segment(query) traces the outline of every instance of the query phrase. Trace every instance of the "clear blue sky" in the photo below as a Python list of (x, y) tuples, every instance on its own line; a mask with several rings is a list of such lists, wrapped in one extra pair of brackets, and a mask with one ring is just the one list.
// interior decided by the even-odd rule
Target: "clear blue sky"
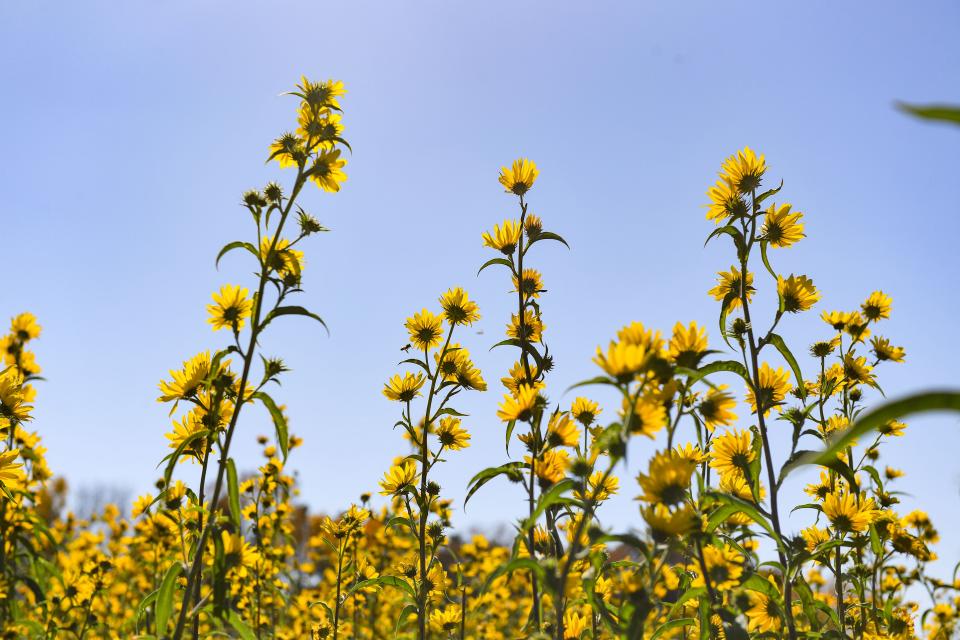
[[(631, 319), (667, 330), (678, 320), (706, 323), (716, 346), (716, 305), (704, 294), (732, 256), (722, 241), (705, 249), (704, 193), (724, 156), (747, 144), (767, 155), (771, 179), (786, 178), (785, 199), (806, 214), (808, 240), (774, 257), (781, 270), (808, 273), (825, 294), (817, 309), (853, 308), (876, 287), (893, 294), (896, 311), (882, 331), (908, 349), (908, 363), (881, 372), (889, 395), (955, 381), (960, 180), (960, 130), (918, 122), (894, 111), (894, 100), (958, 102), (960, 6), (953, 2), (908, 3), (442, 2), (37, 2), (3, 3), (0, 14), (2, 224), (6, 267), (0, 317), (33, 310), (45, 328), (36, 350), (45, 370), (34, 425), (44, 435), (52, 468), (80, 488), (104, 482), (139, 493), (150, 489), (166, 443), (167, 408), (155, 402), (157, 381), (190, 354), (223, 344), (205, 322), (205, 305), (218, 285), (247, 278), (251, 268), (237, 253), (215, 272), (212, 258), (224, 242), (249, 236), (249, 219), (237, 204), (242, 191), (283, 175), (263, 162), (270, 139), (292, 125), (294, 101), (278, 97), (303, 74), (346, 82), (346, 133), (355, 150), (345, 191), (333, 198), (310, 193), (306, 205), (334, 232), (308, 244), (304, 303), (329, 321), (332, 338), (307, 320), (278, 323), (263, 343), (268, 352), (283, 355), (293, 369), (278, 395), (307, 444), (292, 457), (306, 499), (319, 510), (338, 509), (375, 484), (393, 455), (405, 450), (400, 433), (391, 430), (397, 408), (379, 394), (405, 343), (403, 319), (453, 285), (465, 286), (482, 305), (484, 334), (463, 336), (491, 383), (502, 375), (514, 354), (488, 351), (509, 317), (509, 283), (495, 270), (474, 276), (489, 254), (479, 234), (515, 211), (495, 180), (498, 168), (520, 154), (535, 159), (543, 172), (531, 196), (532, 210), (571, 242), (573, 251), (550, 245), (532, 255), (548, 286), (543, 307), (558, 368), (550, 383), (555, 400), (571, 382), (593, 375), (592, 351)], [(887, 459), (908, 473), (901, 486), (926, 505), (943, 534), (942, 557), (960, 558), (960, 476), (958, 419), (944, 416), (915, 421)], [(472, 472), (504, 460), (502, 428), (493, 415), (500, 390), (465, 401), (474, 443), (440, 472), (447, 494), (459, 500)], [(509, 521), (521, 508), (514, 486), (491, 485), (456, 520), (463, 527)], [(265, 414), (253, 411), (243, 422), (237, 452), (242, 468), (256, 464), (254, 435), (269, 430)], [(633, 479), (624, 476), (625, 494), (605, 512), (612, 525), (639, 524)], [(801, 349), (825, 329), (813, 314), (789, 318), (782, 330)], [(626, 476), (633, 476), (653, 447), (639, 442)]]

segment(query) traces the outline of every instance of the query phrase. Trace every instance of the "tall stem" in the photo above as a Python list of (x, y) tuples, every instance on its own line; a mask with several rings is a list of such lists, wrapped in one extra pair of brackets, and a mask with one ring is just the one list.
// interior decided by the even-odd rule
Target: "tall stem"
[[(757, 408), (758, 423), (770, 491), (771, 520), (777, 537), (777, 551), (779, 560), (783, 570), (783, 588), (785, 603), (785, 612), (790, 640), (796, 640), (796, 632), (792, 609), (792, 585), (788, 575), (787, 559), (781, 546), (783, 539), (778, 507), (778, 491), (771, 450), (764, 414), (765, 410), (760, 392), (759, 365), (759, 353), (751, 320), (748, 298), (747, 278), (749, 251), (744, 251), (741, 256), (740, 295), (747, 331), (752, 378)], [(753, 246), (756, 230), (756, 197), (752, 197), (751, 209), (754, 214), (750, 231), (749, 249)], [(804, 381), (800, 380), (797, 384), (802, 385)], [(746, 232), (746, 222), (744, 228)]]
[[(284, 225), (296, 198), (305, 182), (304, 169), (302, 165), (298, 170), (293, 190), (283, 210), (266, 257), (262, 266), (247, 350), (244, 354), (244, 363), (238, 389), (237, 403), (227, 430), (218, 465), (218, 470), (211, 503), (211, 512), (207, 524), (201, 530), (195, 558), (191, 565), (187, 586), (172, 640), (180, 640), (183, 633), (190, 601), (190, 597), (200, 578), (202, 552), (216, 518), (226, 469), (229, 449), (244, 402), (244, 398), (259, 334), (265, 288), (271, 273), (268, 262), (275, 249)], [(163, 630), (158, 630), (158, 634), (162, 636)]]

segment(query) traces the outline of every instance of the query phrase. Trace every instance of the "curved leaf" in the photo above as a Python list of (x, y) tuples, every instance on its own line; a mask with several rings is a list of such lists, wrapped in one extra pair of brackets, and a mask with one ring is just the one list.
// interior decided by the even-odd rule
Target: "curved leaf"
[(260, 331), (265, 327), (274, 319), (281, 316), (292, 315), (304, 316), (318, 321), (324, 328), (329, 336), (329, 329), (321, 317), (309, 311), (301, 306), (291, 305), (293, 306), (283, 306), (272, 309), (260, 325)]
[(509, 474), (513, 471), (517, 471), (524, 467), (525, 463), (517, 461), (504, 464), (497, 467), (490, 467), (479, 472), (468, 482), (468, 492), (463, 504), (465, 509), (469, 500), (476, 491), (485, 484), (491, 480), (501, 475)]
[(264, 392), (255, 392), (252, 397), (261, 401), (268, 410), (274, 423), (277, 440), (277, 443), (282, 453), (284, 462), (288, 454), (289, 441), (288, 428), (286, 418), (273, 399), (269, 395)]
[(228, 499), (231, 518), (235, 527), (239, 530), (242, 518), (240, 507), (237, 472), (233, 458), (228, 458), (226, 464), (226, 469), (228, 492)]
[(790, 367), (795, 378), (797, 387), (801, 390), (802, 394), (801, 400), (805, 400), (806, 396), (806, 391), (802, 374), (798, 363), (790, 350), (787, 346), (782, 337), (774, 333), (770, 333), (766, 341), (775, 347)]
[(167, 571), (157, 592), (155, 610), (155, 614), (156, 626), (158, 634), (162, 636), (165, 634), (166, 626), (173, 609), (173, 602), (174, 590), (176, 586), (177, 579), (183, 571), (183, 565), (176, 561)]
[(220, 259), (228, 252), (238, 248), (243, 248), (247, 250), (257, 258), (258, 262), (260, 261), (260, 256), (257, 250), (251, 243), (243, 241), (235, 241), (230, 243), (229, 243), (222, 248), (218, 254), (215, 261), (215, 266), (218, 267)]

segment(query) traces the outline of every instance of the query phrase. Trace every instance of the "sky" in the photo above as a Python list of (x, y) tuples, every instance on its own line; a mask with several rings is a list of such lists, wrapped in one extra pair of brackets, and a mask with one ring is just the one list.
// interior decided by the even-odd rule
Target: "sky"
[[(44, 371), (32, 427), (44, 435), (50, 466), (79, 492), (105, 486), (134, 496), (152, 490), (169, 431), (168, 407), (156, 402), (158, 381), (190, 355), (227, 344), (205, 321), (211, 292), (228, 282), (251, 285), (253, 265), (234, 252), (215, 270), (214, 255), (228, 241), (251, 238), (251, 221), (239, 204), (243, 191), (292, 176), (264, 163), (271, 140), (294, 125), (295, 100), (281, 96), (303, 76), (342, 79), (345, 134), (353, 148), (344, 189), (333, 197), (311, 189), (302, 204), (333, 231), (307, 241), (302, 304), (324, 317), (331, 333), (302, 318), (274, 324), (261, 344), (268, 355), (281, 355), (292, 369), (274, 396), (288, 407), (292, 430), (306, 441), (288, 460), (312, 509), (335, 512), (371, 489), (406, 443), (393, 426), (399, 410), (379, 393), (386, 378), (400, 370), (405, 320), (452, 286), (464, 286), (480, 304), (484, 319), (459, 336), (491, 383), (491, 391), (463, 399), (473, 446), (452, 456), (436, 475), (457, 506), (455, 525), (463, 531), (507, 524), (523, 512), (519, 488), (494, 481), (461, 508), (466, 482), (480, 469), (507, 461), (502, 426), (495, 417), (498, 383), (516, 354), (488, 348), (499, 340), (514, 301), (504, 271), (476, 269), (493, 254), (481, 245), (481, 232), (518, 212), (497, 182), (498, 169), (520, 155), (535, 159), (542, 173), (529, 197), (531, 210), (572, 245), (538, 244), (527, 260), (544, 273), (546, 335), (558, 366), (548, 379), (551, 402), (570, 403), (569, 385), (597, 374), (590, 357), (624, 324), (635, 320), (668, 333), (676, 321), (704, 324), (718, 349), (717, 304), (705, 293), (734, 259), (728, 242), (702, 243), (714, 226), (704, 219), (705, 192), (724, 158), (747, 144), (767, 156), (769, 185), (786, 182), (778, 199), (805, 213), (807, 239), (771, 256), (779, 271), (809, 274), (824, 295), (814, 312), (784, 319), (779, 329), (797, 351), (829, 334), (819, 311), (855, 308), (876, 288), (894, 297), (894, 314), (879, 331), (907, 349), (907, 362), (877, 372), (889, 398), (929, 387), (955, 387), (958, 258), (960, 130), (907, 118), (894, 102), (959, 102), (960, 5), (950, 1), (921, 3), (489, 2), (60, 2), (38, 1), (0, 4), (2, 233), (6, 265), (0, 318), (31, 310), (44, 326), (35, 350)], [(901, 512), (924, 506), (942, 533), (941, 568), (948, 573), (960, 556), (960, 419), (938, 414), (911, 421), (906, 435), (885, 449), (886, 462), (905, 471)], [(624, 490), (600, 515), (614, 528), (640, 527), (634, 480), (658, 444), (637, 441), (621, 474)], [(271, 430), (267, 414), (258, 408), (242, 418), (234, 450), (241, 470), (259, 464), (255, 435)], [(787, 498), (797, 502), (816, 472), (804, 469), (786, 485)], [(758, 313), (771, 315), (770, 283), (759, 273)], [(795, 532), (809, 523), (801, 512), (784, 527)], [(782, 448), (786, 428), (775, 422), (773, 439)]]

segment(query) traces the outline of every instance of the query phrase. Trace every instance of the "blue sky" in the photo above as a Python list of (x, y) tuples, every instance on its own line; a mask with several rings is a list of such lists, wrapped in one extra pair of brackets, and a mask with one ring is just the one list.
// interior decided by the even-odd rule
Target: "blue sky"
[[(559, 367), (551, 378), (552, 399), (566, 403), (563, 388), (593, 374), (592, 351), (631, 319), (668, 331), (676, 320), (705, 323), (716, 346), (716, 304), (704, 294), (733, 257), (722, 241), (705, 248), (704, 193), (724, 157), (747, 144), (767, 155), (770, 181), (785, 179), (783, 198), (805, 213), (808, 239), (773, 258), (781, 271), (810, 274), (825, 296), (816, 309), (854, 308), (876, 287), (894, 296), (894, 316), (881, 331), (908, 349), (908, 363), (880, 371), (887, 395), (955, 383), (958, 264), (960, 130), (910, 120), (893, 109), (894, 100), (958, 102), (960, 6), (953, 2), (797, 3), (523, 3), (109, 2), (36, 2), (0, 6), (2, 205), (6, 271), (0, 317), (32, 310), (45, 328), (36, 350), (44, 371), (34, 426), (45, 436), (51, 466), (79, 488), (102, 484), (140, 493), (150, 489), (166, 444), (167, 408), (155, 402), (157, 382), (189, 355), (224, 344), (204, 320), (210, 293), (225, 282), (251, 282), (250, 265), (234, 254), (216, 272), (212, 258), (226, 241), (250, 237), (249, 219), (238, 205), (242, 191), (286, 175), (263, 163), (270, 140), (293, 124), (294, 101), (277, 96), (304, 75), (345, 81), (346, 136), (354, 147), (344, 191), (332, 198), (311, 191), (303, 203), (334, 232), (309, 241), (303, 303), (327, 319), (332, 336), (304, 320), (276, 324), (263, 342), (267, 353), (283, 355), (293, 370), (277, 394), (306, 443), (289, 461), (299, 472), (304, 499), (320, 511), (341, 508), (375, 484), (393, 456), (405, 450), (401, 434), (391, 430), (397, 409), (379, 394), (405, 343), (403, 320), (451, 286), (465, 286), (480, 303), (485, 318), (462, 337), (491, 383), (501, 377), (515, 354), (486, 349), (498, 339), (513, 303), (504, 273), (475, 271), (490, 255), (479, 234), (516, 211), (496, 181), (498, 167), (523, 154), (542, 168), (530, 207), (573, 245), (538, 248), (530, 260), (544, 272), (547, 335)], [(960, 471), (956, 417), (940, 416), (913, 421), (907, 435), (888, 450), (888, 462), (907, 471), (903, 513), (922, 502), (941, 530), (944, 566), (960, 557)], [(448, 495), (460, 501), (473, 472), (504, 460), (502, 428), (493, 414), (500, 392), (495, 390), (463, 401), (474, 443), (438, 473)], [(516, 487), (491, 484), (456, 519), (462, 528), (508, 522), (522, 511)], [(626, 490), (604, 515), (613, 526), (639, 525), (632, 479), (655, 445), (638, 442), (623, 480)], [(254, 436), (270, 427), (259, 410), (242, 421), (236, 452), (241, 469), (257, 464)], [(801, 350), (826, 330), (812, 313), (786, 319), (781, 332)], [(787, 489), (796, 494), (811, 472)]]

